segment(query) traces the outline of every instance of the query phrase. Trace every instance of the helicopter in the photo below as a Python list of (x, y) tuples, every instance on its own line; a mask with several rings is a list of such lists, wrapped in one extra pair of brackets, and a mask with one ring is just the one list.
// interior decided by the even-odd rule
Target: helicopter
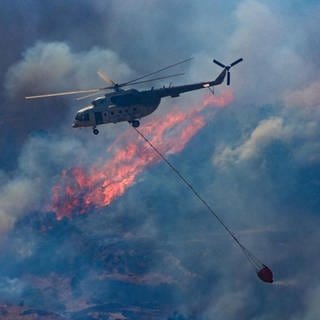
[(213, 62), (224, 69), (221, 72), (214, 80), (175, 86), (171, 86), (155, 89), (153, 86), (151, 89), (140, 91), (136, 89), (122, 89), (122, 88), (142, 83), (183, 75), (181, 73), (144, 80), (146, 78), (191, 60), (193, 58), (188, 58), (137, 78), (120, 84), (116, 83), (108, 77), (105, 73), (98, 71), (98, 75), (105, 81), (111, 85), (101, 88), (77, 90), (29, 96), (24, 99), (34, 99), (77, 94), (88, 94), (77, 99), (79, 100), (88, 98), (92, 96), (96, 96), (102, 91), (113, 90), (104, 95), (93, 100), (90, 105), (83, 108), (77, 111), (72, 127), (74, 128), (87, 127), (92, 127), (93, 133), (95, 135), (99, 134), (98, 126), (103, 124), (127, 121), (135, 128), (140, 127), (140, 119), (147, 116), (155, 111), (164, 97), (177, 97), (181, 94), (187, 92), (200, 89), (207, 88), (214, 94), (213, 87), (222, 84), (227, 75), (227, 85), (230, 85), (230, 69), (237, 64), (244, 60), (240, 58), (228, 65), (226, 65), (214, 59)]

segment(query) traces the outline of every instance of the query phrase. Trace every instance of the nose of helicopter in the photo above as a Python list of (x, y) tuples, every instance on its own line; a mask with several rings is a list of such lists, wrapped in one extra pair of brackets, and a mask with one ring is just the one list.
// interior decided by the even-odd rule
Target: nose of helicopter
[(72, 123), (72, 128), (77, 128), (78, 126), (77, 122), (76, 121)]

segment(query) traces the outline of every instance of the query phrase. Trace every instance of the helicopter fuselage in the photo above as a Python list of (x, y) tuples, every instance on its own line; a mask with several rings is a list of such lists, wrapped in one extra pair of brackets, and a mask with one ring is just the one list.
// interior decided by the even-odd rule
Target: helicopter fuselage
[(130, 123), (138, 125), (137, 119), (143, 118), (156, 110), (160, 103), (161, 97), (151, 90), (145, 91), (140, 91), (133, 89), (128, 90), (123, 90), (107, 94), (103, 97), (99, 97), (92, 102), (92, 105), (82, 109), (77, 112), (74, 122), (72, 126), (76, 128), (81, 127), (95, 127), (102, 124), (115, 123), (126, 121)]

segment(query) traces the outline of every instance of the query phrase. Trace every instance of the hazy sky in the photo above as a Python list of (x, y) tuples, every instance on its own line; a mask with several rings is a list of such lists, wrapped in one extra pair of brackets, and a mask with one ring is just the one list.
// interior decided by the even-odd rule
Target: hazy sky
[[(170, 251), (179, 267), (167, 271), (172, 278), (181, 281), (184, 290), (172, 299), (186, 316), (196, 314), (204, 319), (252, 319), (256, 320), (279, 319), (319, 319), (320, 286), (317, 275), (320, 263), (318, 246), (320, 239), (318, 232), (320, 205), (320, 79), (319, 75), (320, 37), (319, 25), (320, 1), (285, 0), (203, 1), (158, 1), (126, 0), (120, 1), (2, 0), (0, 6), (1, 59), (0, 64), (1, 94), (0, 113), (0, 230), (4, 243), (12, 242), (11, 249), (10, 264), (24, 269), (24, 259), (43, 254), (33, 249), (41, 239), (38, 234), (24, 234), (17, 240), (15, 231), (22, 227), (20, 221), (37, 212), (45, 214), (44, 209), (50, 200), (52, 188), (60, 179), (60, 172), (80, 165), (86, 169), (110, 159), (108, 149), (127, 127), (126, 123), (102, 126), (98, 137), (93, 136), (91, 130), (76, 130), (71, 128), (74, 112), (84, 105), (71, 98), (61, 98), (32, 102), (24, 100), (24, 96), (43, 92), (101, 86), (101, 80), (95, 75), (98, 69), (106, 70), (112, 79), (121, 82), (192, 56), (194, 60), (183, 68), (187, 75), (173, 81), (178, 84), (212, 79), (222, 70), (211, 62), (213, 57), (227, 64), (242, 56), (245, 60), (232, 71), (233, 101), (226, 107), (207, 115), (206, 124), (178, 154), (169, 157), (188, 177), (247, 246), (274, 270), (276, 284), (267, 286), (259, 282), (245, 259), (205, 210), (171, 174), (163, 163), (146, 167), (126, 193), (112, 203), (112, 209), (104, 208), (87, 213), (91, 224), (81, 227), (93, 235), (100, 219), (109, 226), (103, 232), (110, 234), (113, 223), (130, 216), (131, 228), (119, 227), (119, 238), (123, 229), (134, 234), (148, 236), (148, 241), (156, 248), (162, 240), (179, 244)], [(185, 94), (182, 98), (164, 100), (155, 114), (159, 122), (176, 106), (185, 113), (201, 102), (206, 92)], [(24, 278), (8, 274), (2, 271), (0, 292), (3, 297), (8, 293), (2, 287), (8, 280), (27, 285)], [(160, 270), (167, 262), (159, 260), (149, 271)], [(199, 259), (200, 250), (205, 250), (206, 255)], [(129, 143), (135, 143), (137, 137), (132, 136)], [(191, 250), (189, 242), (198, 241)], [(216, 94), (225, 94), (222, 87)]]

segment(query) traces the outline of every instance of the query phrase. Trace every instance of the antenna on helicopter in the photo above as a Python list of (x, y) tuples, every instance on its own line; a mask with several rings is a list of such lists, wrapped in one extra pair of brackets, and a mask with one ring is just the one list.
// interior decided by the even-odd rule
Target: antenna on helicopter
[(242, 59), (244, 58), (240, 58), (238, 59), (229, 65), (225, 65), (222, 63), (214, 59), (213, 62), (223, 68), (227, 71), (227, 84), (229, 87), (231, 80), (230, 69), (234, 66), (244, 60)]

